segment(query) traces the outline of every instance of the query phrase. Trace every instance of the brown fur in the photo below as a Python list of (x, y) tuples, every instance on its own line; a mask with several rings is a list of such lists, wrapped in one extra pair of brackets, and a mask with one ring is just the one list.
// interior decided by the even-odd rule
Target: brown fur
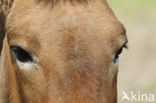
[[(85, 0), (77, 0), (73, 5), (70, 1), (62, 4), (60, 0), (55, 7), (51, 7), (49, 4), (42, 2), (38, 3), (33, 0), (16, 0), (7, 20), (6, 27), (6, 34), (3, 46), (0, 70), (0, 74), (3, 74), (0, 79), (0, 95), (0, 102), (5, 103), (117, 103), (117, 68), (113, 63), (114, 54), (121, 46), (127, 42), (124, 27), (116, 18), (111, 10), (105, 0), (88, 0), (86, 5), (80, 4), (87, 1)], [(35, 66), (29, 70), (24, 70), (18, 66), (10, 50), (10, 45), (16, 45), (23, 48), (33, 55)], [(77, 1), (81, 1), (81, 3), (77, 2)], [(67, 0), (71, 1), (75, 0)]]
[(56, 3), (61, 2), (65, 2), (69, 1), (70, 3), (74, 2), (81, 3), (85, 3), (91, 0), (38, 0), (38, 1), (42, 2), (40, 1), (45, 2)]

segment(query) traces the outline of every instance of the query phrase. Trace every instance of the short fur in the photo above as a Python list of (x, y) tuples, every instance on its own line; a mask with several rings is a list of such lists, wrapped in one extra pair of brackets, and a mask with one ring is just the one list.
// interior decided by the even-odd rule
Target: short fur
[(37, 0), (40, 1), (46, 2), (50, 3), (48, 2), (53, 3), (64, 2), (68, 2), (66, 1), (73, 3), (73, 2), (82, 3), (86, 3), (90, 0)]
[[(75, 0), (77, 5), (72, 5), (72, 2), (67, 2), (60, 5), (57, 5), (53, 8), (45, 3), (41, 3), (33, 2), (36, 0), (16, 0), (10, 13), (6, 21), (6, 35), (4, 40), (0, 64), (0, 103), (117, 103), (117, 66), (114, 65), (114, 55), (127, 41), (124, 27), (116, 18), (105, 0), (88, 0), (86, 5), (79, 5), (87, 1), (83, 0)], [(20, 47), (32, 55), (34, 67), (27, 69), (29, 70), (24, 70), (18, 66), (15, 57), (10, 49), (12, 45)], [(6, 13), (2, 14), (6, 17)], [(53, 1), (55, 4), (57, 1)], [(73, 0), (67, 0), (70, 1), (75, 1)]]

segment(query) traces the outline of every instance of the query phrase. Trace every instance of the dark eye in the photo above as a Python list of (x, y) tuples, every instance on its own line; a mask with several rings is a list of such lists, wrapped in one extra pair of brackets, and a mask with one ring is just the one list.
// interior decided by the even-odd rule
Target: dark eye
[(118, 59), (120, 54), (122, 53), (123, 49), (123, 47), (121, 48), (116, 52), (115, 59)]
[(124, 48), (128, 48), (127, 45), (122, 46), (117, 52), (116, 52), (114, 60), (114, 62), (115, 64), (118, 59), (120, 54), (122, 53), (123, 49)]
[(32, 62), (33, 60), (32, 56), (25, 50), (20, 47), (16, 46), (11, 46), (11, 49), (16, 58), (17, 59), (21, 62)]

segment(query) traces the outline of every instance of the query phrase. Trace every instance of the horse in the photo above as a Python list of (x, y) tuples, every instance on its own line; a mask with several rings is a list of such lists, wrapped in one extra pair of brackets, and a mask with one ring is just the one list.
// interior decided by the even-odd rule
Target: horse
[[(127, 42), (128, 42), (125, 28), (121, 22), (117, 18), (109, 6), (106, 0), (1, 0), (1, 14), (3, 13), (4, 18), (0, 18), (2, 28), (0, 34), (2, 39), (1, 40), (2, 47), (0, 63), (0, 103), (117, 103), (117, 85), (118, 63), (119, 56), (124, 48), (126, 48)], [(2, 9), (2, 6), (7, 7), (6, 9)]]

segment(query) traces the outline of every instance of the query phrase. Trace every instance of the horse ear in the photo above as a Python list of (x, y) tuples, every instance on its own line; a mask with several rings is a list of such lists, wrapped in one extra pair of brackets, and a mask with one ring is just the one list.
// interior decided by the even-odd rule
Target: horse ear
[[(5, 23), (6, 23), (6, 17), (3, 11), (1, 10), (1, 7), (0, 7), (0, 54), (1, 54), (2, 46), (3, 46), (3, 40), (5, 35)], [(0, 5), (1, 6), (1, 5)]]

